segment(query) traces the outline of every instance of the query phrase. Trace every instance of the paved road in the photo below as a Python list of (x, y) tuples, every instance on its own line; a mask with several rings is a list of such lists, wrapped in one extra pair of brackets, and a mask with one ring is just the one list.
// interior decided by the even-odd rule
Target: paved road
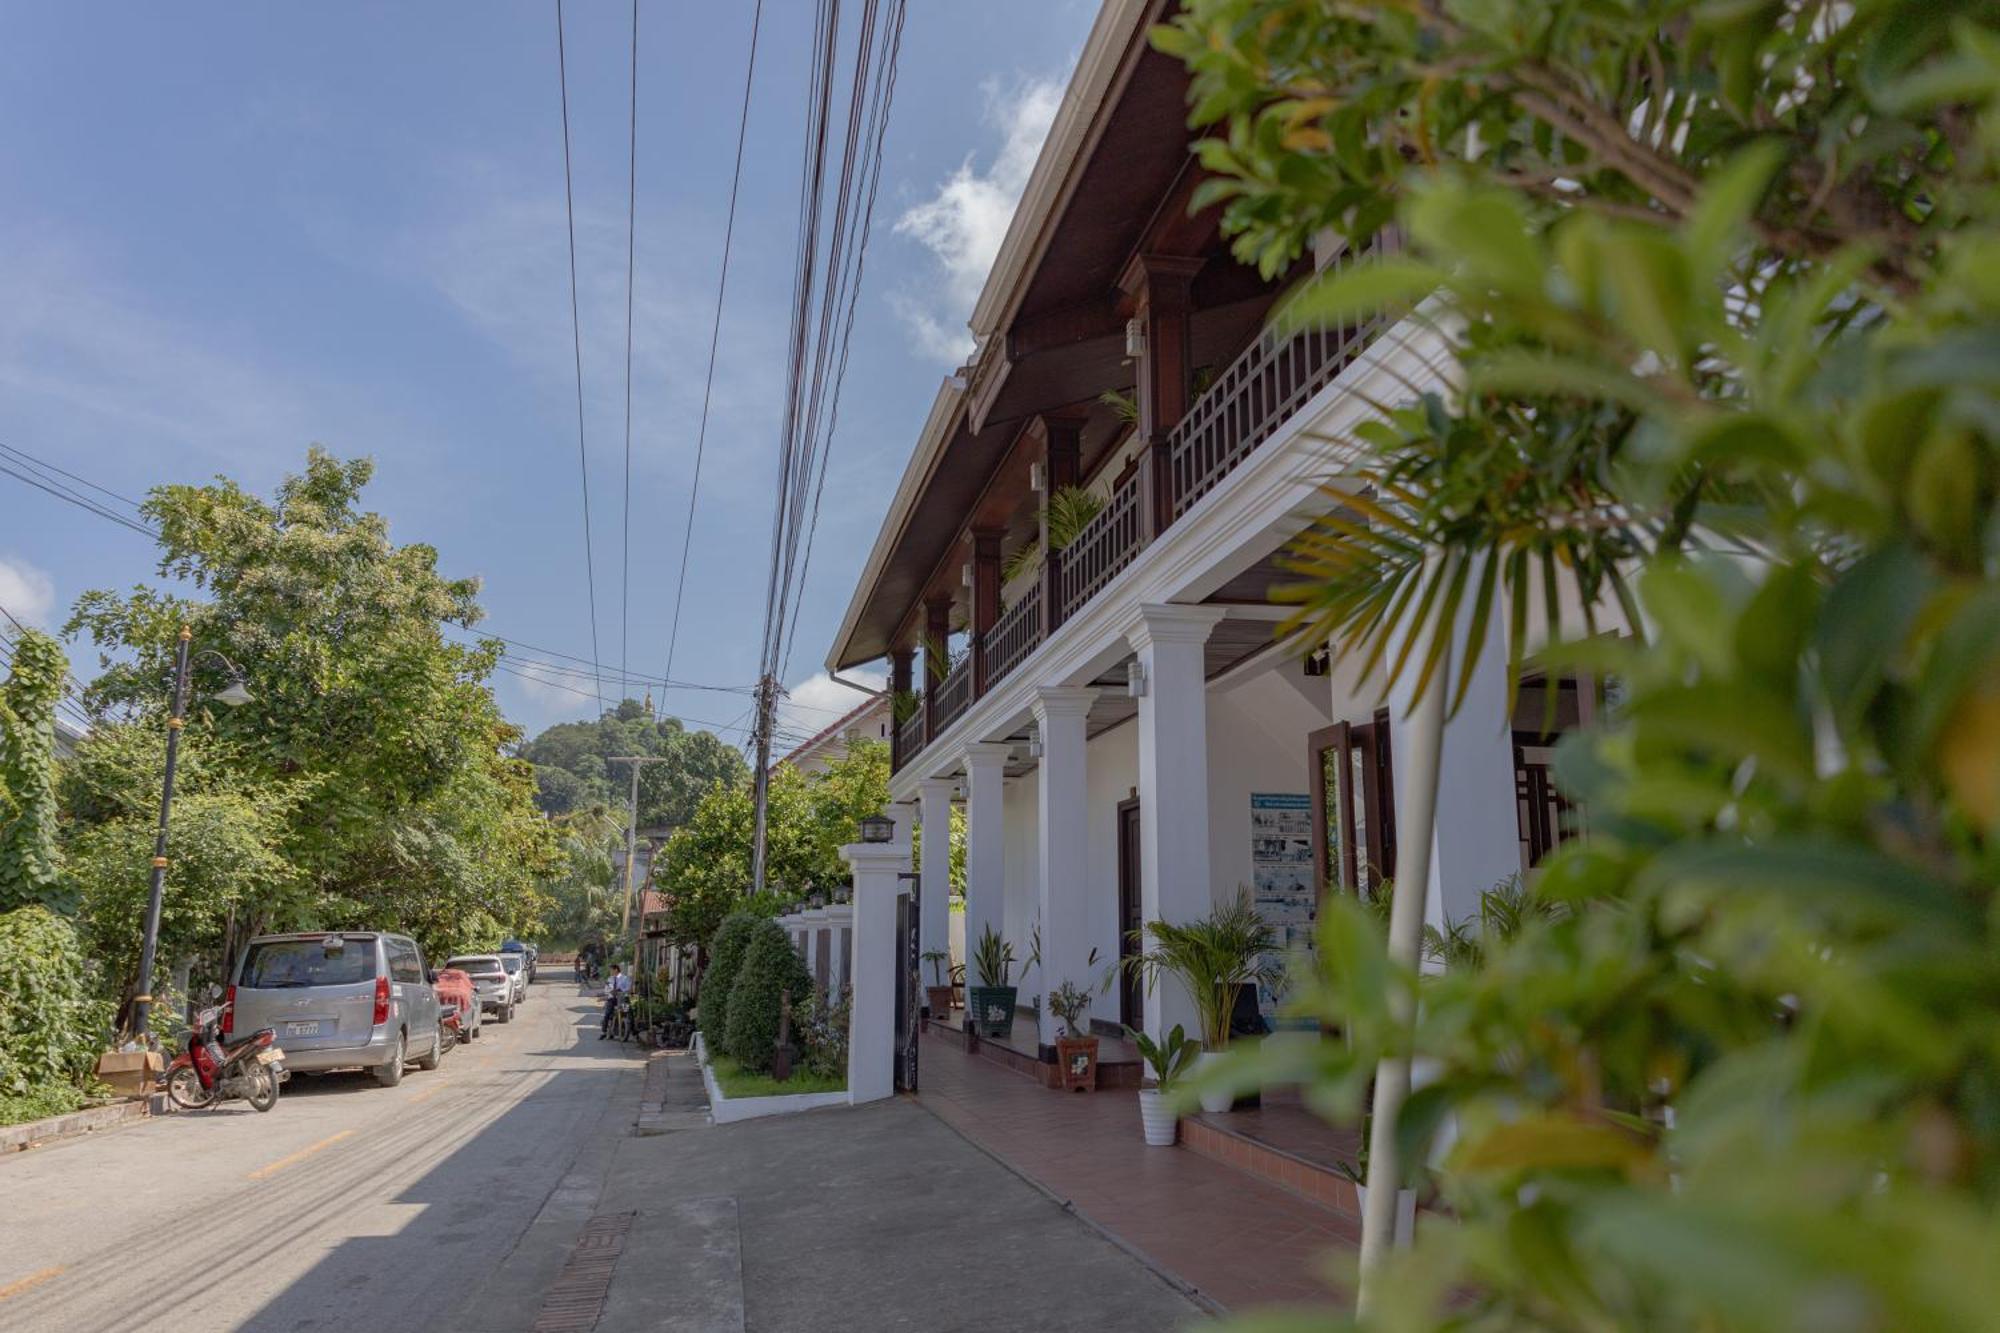
[(458, 1047), (435, 1073), (412, 1070), (397, 1089), (380, 1089), (366, 1073), (292, 1079), (275, 1110), (260, 1116), (237, 1102), (210, 1112), (176, 1114), (103, 1135), (0, 1159), (0, 1330), (142, 1330), (157, 1321), (189, 1329), (352, 1330), (450, 1329), (516, 1248), (537, 1216), (587, 1180), (606, 1143), (628, 1133), (638, 1106), (643, 1059), (639, 1048), (597, 1041), (594, 1009), (565, 973), (546, 972), (510, 1025), (486, 1023), (480, 1041)]

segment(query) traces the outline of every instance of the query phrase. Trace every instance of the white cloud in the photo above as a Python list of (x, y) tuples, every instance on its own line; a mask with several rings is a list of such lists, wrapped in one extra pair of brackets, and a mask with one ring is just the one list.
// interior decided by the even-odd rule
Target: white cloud
[(0, 558), (0, 606), (20, 621), (32, 625), (42, 625), (55, 604), (55, 587), (52, 579), (47, 573), (22, 558), (9, 556)]
[[(834, 680), (823, 670), (790, 687), (778, 705), (776, 735), (781, 738), (774, 746), (774, 752), (781, 754), (795, 747), (796, 742), (816, 734), (832, 724), (841, 716), (867, 701), (867, 695)], [(887, 678), (882, 672), (863, 669), (845, 673), (845, 677), (874, 689), (885, 688)]]
[(1063, 86), (1055, 80), (1029, 80), (1006, 90), (990, 83), (985, 87), (987, 121), (1001, 132), (1001, 145), (983, 171), (970, 154), (930, 197), (908, 208), (895, 222), (895, 233), (912, 238), (932, 253), (944, 280), (939, 298), (927, 303), (902, 292), (891, 297), (893, 305), (908, 327), (919, 352), (954, 365), (971, 352), (972, 340), (962, 327), (990, 270), (1062, 98)]

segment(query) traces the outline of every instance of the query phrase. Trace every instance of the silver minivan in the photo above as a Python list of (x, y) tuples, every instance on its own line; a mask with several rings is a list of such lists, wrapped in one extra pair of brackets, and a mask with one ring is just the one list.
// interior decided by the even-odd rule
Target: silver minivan
[(325, 932), (259, 936), (247, 944), (226, 997), (225, 1030), (250, 1031), (272, 1026), (292, 1071), (318, 1071), (356, 1067), (369, 1068), (383, 1086), (396, 1086), (411, 1059), (423, 1070), (436, 1069), (442, 1054), (440, 1010), (419, 946), (407, 936), (373, 932)]

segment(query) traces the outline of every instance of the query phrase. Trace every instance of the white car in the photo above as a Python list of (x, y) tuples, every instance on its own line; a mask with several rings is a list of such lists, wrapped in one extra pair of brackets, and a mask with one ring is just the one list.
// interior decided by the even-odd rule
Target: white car
[(499, 955), (459, 955), (449, 960), (444, 966), (461, 970), (472, 976), (476, 995), (482, 1011), (491, 1011), (497, 1023), (505, 1023), (511, 1020), (517, 1000), (518, 981), (505, 969)]
[(499, 959), (514, 984), (514, 1003), (523, 1003), (527, 999), (528, 989), (528, 979), (525, 967), (525, 955), (518, 953), (501, 953)]

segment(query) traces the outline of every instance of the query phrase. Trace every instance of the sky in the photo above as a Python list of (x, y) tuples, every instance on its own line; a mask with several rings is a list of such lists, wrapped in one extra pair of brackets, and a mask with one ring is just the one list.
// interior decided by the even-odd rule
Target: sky
[[(555, 14), (550, 3), (301, 6), (11, 5), (0, 77), (0, 440), (125, 496), (224, 474), (265, 495), (317, 444), (377, 464), (365, 504), (389, 517), (393, 540), (435, 545), (445, 573), (483, 579), (484, 631), (582, 660), (593, 657), (578, 446)], [(751, 25), (751, 4), (640, 0), (631, 480), (624, 486), (624, 382), (631, 8), (618, 0), (572, 0), (565, 9), (584, 413), (600, 662), (659, 678), (665, 670)], [(825, 678), (820, 666), (938, 384), (970, 351), (964, 325), (1096, 12), (1091, 0), (912, 0), (838, 425), (787, 683), (786, 735), (815, 731), (862, 698)], [(757, 674), (781, 408), (812, 10), (809, 0), (765, 0), (735, 237), (673, 679), (746, 688)], [(158, 557), (149, 540), (0, 474), (0, 608), (53, 629), (81, 591), (152, 582)], [(502, 673), (494, 686), (507, 715), (529, 731), (596, 712), (595, 683), (531, 670), (542, 682)], [(741, 694), (669, 689), (656, 702), (739, 743), (750, 702)], [(86, 641), (68, 645), (74, 669), (87, 679), (97, 658)]]

